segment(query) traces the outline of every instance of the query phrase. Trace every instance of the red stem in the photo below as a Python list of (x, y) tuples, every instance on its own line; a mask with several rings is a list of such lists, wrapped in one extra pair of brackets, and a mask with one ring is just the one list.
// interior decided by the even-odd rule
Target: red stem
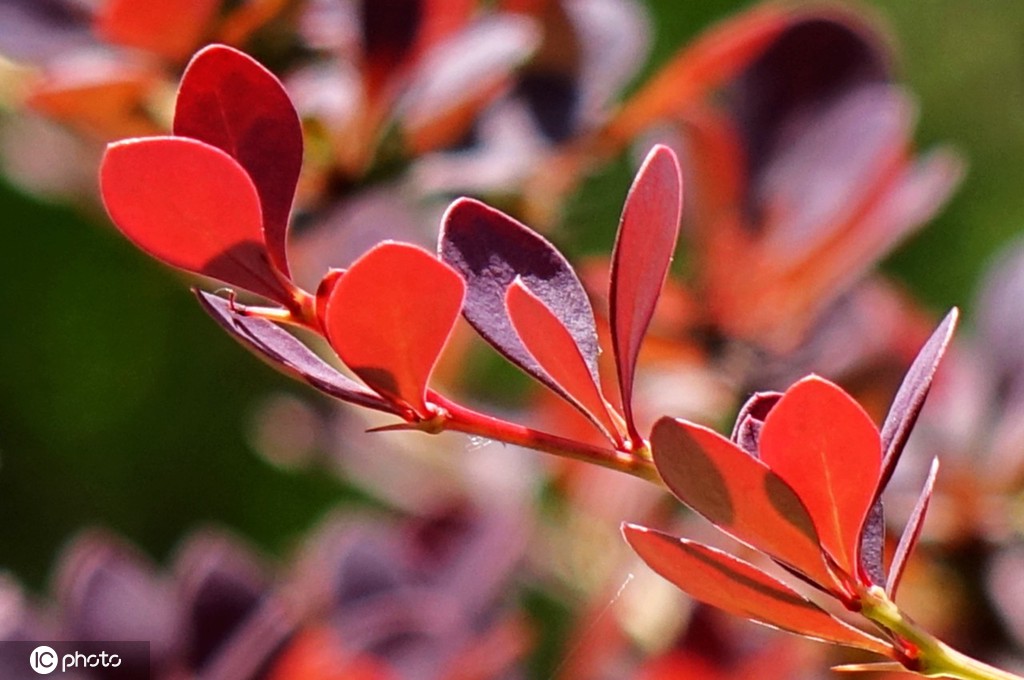
[(661, 480), (652, 463), (630, 453), (588, 444), (537, 430), (483, 414), (451, 401), (430, 390), (429, 400), (446, 411), (448, 416), (443, 420), (443, 429), (479, 436), (601, 466), (635, 476), (660, 485)]

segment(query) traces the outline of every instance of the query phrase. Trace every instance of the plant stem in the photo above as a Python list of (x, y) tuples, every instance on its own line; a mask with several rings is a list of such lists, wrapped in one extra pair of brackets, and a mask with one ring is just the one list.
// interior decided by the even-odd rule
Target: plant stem
[(942, 642), (923, 629), (903, 613), (880, 587), (874, 586), (862, 593), (862, 615), (892, 633), (905, 644), (911, 657), (916, 663), (915, 672), (926, 677), (949, 678), (957, 680), (1024, 680), (1019, 676), (1003, 671), (965, 655)]
[(592, 445), (540, 431), (477, 412), (447, 399), (441, 395), (431, 392), (430, 401), (447, 411), (447, 417), (443, 419), (443, 429), (475, 435), (613, 469), (661, 485), (661, 479), (653, 465), (648, 459), (628, 452)]

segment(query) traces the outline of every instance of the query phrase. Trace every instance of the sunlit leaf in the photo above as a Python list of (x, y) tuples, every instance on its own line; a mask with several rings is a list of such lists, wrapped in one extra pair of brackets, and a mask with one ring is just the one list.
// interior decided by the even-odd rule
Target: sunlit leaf
[(957, 308), (952, 308), (921, 349), (905, 376), (882, 426), (881, 437), (884, 454), (879, 493), (886, 487), (927, 396), (940, 362), (956, 328), (959, 312)]
[(749, 455), (732, 442), (708, 428), (680, 420), (664, 417), (655, 424), (650, 438), (655, 466), (670, 490), (686, 504), (727, 533), (805, 574), (824, 588), (831, 589), (835, 580), (823, 562), (813, 521), (802, 501), (790, 487), (761, 461)]
[(933, 461), (927, 478), (905, 528), (895, 552), (885, 588), (888, 596), (894, 598), (910, 556), (918, 542), (933, 492), (939, 468), (939, 460), (936, 456)]
[(599, 381), (597, 364), (598, 342), (592, 307), (582, 285), (567, 260), (543, 237), (507, 215), (475, 200), (459, 199), (450, 206), (443, 220), (438, 249), (442, 258), (466, 280), (467, 292), (463, 315), (481, 336), (512, 362), (563, 396), (567, 396), (536, 362), (522, 344), (507, 315), (505, 299), (507, 289), (518, 276), (525, 286), (546, 305), (569, 331), (586, 362), (595, 382)]
[(514, 328), (527, 350), (551, 379), (560, 386), (563, 393), (569, 395), (573, 404), (579, 408), (614, 442), (617, 429), (610, 415), (603, 396), (573, 338), (552, 311), (518, 279), (507, 289), (506, 302), (508, 314)]
[(675, 154), (667, 147), (659, 145), (652, 149), (639, 171), (626, 199), (613, 255), (610, 279), (610, 317), (613, 343), (624, 410), (631, 437), (635, 442), (643, 440), (633, 420), (632, 399), (635, 367), (643, 338), (648, 328), (674, 252), (679, 230), (682, 205), (682, 183), (681, 172)]
[(847, 574), (856, 575), (859, 558), (861, 530), (875, 498), (881, 463), (880, 436), (870, 418), (854, 400), (837, 386), (815, 375), (800, 381), (788, 389), (768, 415), (760, 437), (761, 460), (799, 495), (813, 519), (821, 545)]
[(198, 44), (215, 16), (221, 0), (184, 0), (176, 2), (140, 2), (136, 0), (105, 0), (96, 18), (95, 29), (101, 37), (112, 43), (143, 49), (170, 59), (184, 59)]
[(340, 278), (334, 286), (327, 304), (324, 323), (329, 341), (342, 360), (367, 384), (384, 397), (412, 409), (419, 417), (428, 418), (432, 415), (426, 403), (426, 387), (431, 373), (459, 315), (466, 287), (457, 273), (426, 251), (408, 244), (385, 242), (375, 247), (358, 259)]
[(337, 399), (369, 408), (392, 413), (397, 411), (388, 401), (341, 373), (321, 359), (295, 337), (275, 324), (265, 319), (234, 311), (230, 302), (217, 296), (200, 290), (195, 290), (197, 297), (204, 310), (223, 328), (246, 347), (278, 369), (302, 380), (319, 390)]
[(752, 565), (729, 554), (704, 545), (638, 526), (626, 524), (622, 529), (627, 542), (650, 567), (696, 600), (759, 623), (815, 639), (888, 655), (892, 650), (885, 642), (843, 623), (791, 588)]
[(232, 48), (222, 45), (213, 45), (202, 50), (193, 58), (182, 77), (177, 97), (174, 121), (174, 134), (195, 138), (222, 149), (237, 160), (248, 173), (260, 196), (265, 240), (271, 259), (280, 271), (287, 275), (286, 240), (290, 212), (302, 162), (303, 144), (301, 124), (287, 93), (277, 78), (252, 58)]
[(247, 173), (235, 160), (221, 150), (197, 140), (177, 137), (154, 137), (127, 140), (109, 145), (100, 167), (101, 194), (108, 213), (121, 231), (140, 248), (157, 259), (176, 267), (222, 280), (275, 300), (288, 301), (290, 296), (269, 262), (264, 244), (259, 196)]

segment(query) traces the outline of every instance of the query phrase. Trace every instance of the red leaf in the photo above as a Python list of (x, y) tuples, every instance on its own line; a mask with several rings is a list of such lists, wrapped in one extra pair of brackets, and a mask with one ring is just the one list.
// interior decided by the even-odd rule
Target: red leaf
[(513, 327), (532, 357), (558, 386), (574, 405), (586, 414), (613, 442), (617, 442), (617, 429), (598, 386), (584, 358), (571, 334), (558, 318), (538, 297), (528, 290), (520, 279), (516, 279), (506, 292), (506, 308)]
[(426, 403), (426, 388), (430, 375), (459, 315), (465, 291), (465, 284), (456, 272), (429, 253), (408, 243), (383, 242), (362, 256), (335, 283), (326, 307), (325, 327), (328, 339), (339, 356), (360, 378), (381, 395), (398, 404), (408, 406), (422, 419), (432, 415)]
[(170, 59), (182, 59), (194, 49), (212, 21), (220, 4), (220, 0), (188, 0), (176, 2), (139, 2), (135, 0), (106, 0), (96, 18), (95, 28), (98, 34), (109, 42), (143, 49)]
[(625, 203), (612, 260), (610, 292), (610, 314), (613, 346), (616, 360), (623, 407), (631, 437), (635, 441), (643, 441), (634, 422), (631, 404), (635, 367), (643, 338), (648, 328), (672, 258), (678, 237), (682, 205), (682, 183), (681, 172), (675, 154), (667, 147), (659, 145), (652, 149), (638, 172)]
[(889, 655), (892, 649), (888, 644), (835, 618), (793, 589), (750, 564), (731, 555), (707, 546), (642, 527), (628, 524), (623, 526), (623, 533), (628, 543), (652, 569), (698, 601), (759, 623), (811, 638)]
[(106, 209), (119, 229), (143, 251), (172, 266), (221, 280), (278, 301), (289, 301), (290, 295), (267, 259), (263, 238), (259, 198), (247, 173), (236, 161), (219, 149), (196, 140), (174, 137), (154, 137), (127, 140), (109, 145), (101, 163), (100, 174), (101, 192)]
[(178, 92), (174, 121), (175, 135), (195, 138), (222, 149), (236, 159), (248, 173), (259, 194), (262, 208), (264, 237), (272, 262), (287, 276), (286, 240), (289, 217), (302, 162), (303, 146), (301, 123), (289, 97), (278, 79), (252, 58), (228, 46), (212, 45), (198, 52), (185, 71)]
[(760, 55), (792, 20), (783, 8), (769, 4), (741, 14), (714, 27), (678, 53), (626, 103), (606, 131), (612, 142), (622, 144), (658, 121), (677, 116), (710, 90), (733, 77)]
[(880, 436), (870, 418), (856, 402), (838, 386), (812, 375), (793, 385), (769, 413), (760, 436), (761, 460), (792, 487), (802, 500), (814, 521), (821, 545), (847, 574), (858, 575), (861, 530), (873, 502), (880, 475), (881, 457)]
[(687, 505), (732, 536), (803, 573), (828, 591), (835, 581), (822, 558), (813, 521), (797, 494), (761, 461), (749, 455), (732, 442), (707, 428), (681, 420), (664, 417), (655, 424), (650, 438), (655, 466), (670, 490)]
[(885, 588), (887, 594), (890, 598), (894, 598), (908, 560), (917, 544), (924, 522), (932, 495), (939, 467), (939, 460), (936, 456), (933, 460), (928, 476), (902, 535), (896, 550), (887, 580)]

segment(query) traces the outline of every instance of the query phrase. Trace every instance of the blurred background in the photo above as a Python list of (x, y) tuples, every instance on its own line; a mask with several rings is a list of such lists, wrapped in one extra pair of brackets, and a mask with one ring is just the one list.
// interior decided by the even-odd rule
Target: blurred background
[[(326, 403), (304, 385), (283, 377), (242, 350), (198, 308), (183, 277), (142, 254), (113, 229), (95, 203), (71, 198), (48, 199), (25, 191), (9, 178), (0, 177), (0, 214), (7, 236), (0, 253), (4, 312), (0, 337), (0, 565), (37, 594), (45, 591), (61, 548), (82, 528), (99, 525), (121, 535), (161, 563), (196, 526), (211, 524), (229, 528), (269, 555), (284, 556), (331, 510), (382, 505), (368, 492), (325, 467), (280, 464), (257, 452), (268, 395), (300, 397), (303, 403)], [(910, 90), (917, 106), (916, 144), (920, 149), (949, 144), (966, 160), (966, 177), (944, 210), (882, 263), (883, 269), (936, 316), (956, 304), (970, 317), (979, 280), (994, 255), (1024, 229), (1024, 10), (1014, 1), (930, 0), (912, 3), (889, 0), (855, 6), (879, 17), (897, 54), (896, 77)], [(747, 2), (648, 0), (653, 41), (649, 60), (627, 88), (633, 90), (673, 54), (715, 22), (749, 7)], [(614, 226), (633, 169), (618, 162), (588, 178), (569, 213), (570, 234), (591, 221)], [(31, 163), (31, 158), (6, 158), (5, 167)], [(9, 121), (22, 113), (11, 105), (1, 114)], [(451, 454), (466, 455), (468, 444)]]

